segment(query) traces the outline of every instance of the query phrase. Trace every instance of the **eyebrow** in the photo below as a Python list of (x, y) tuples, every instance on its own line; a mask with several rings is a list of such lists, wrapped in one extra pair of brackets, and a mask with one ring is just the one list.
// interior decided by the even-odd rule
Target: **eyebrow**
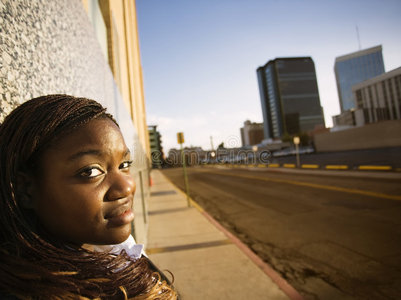
[[(94, 149), (88, 149), (90, 150), (86, 150), (80, 151), (71, 155), (67, 160), (70, 161), (72, 161), (84, 156), (88, 155), (101, 157), (102, 155), (103, 157), (104, 152)], [(127, 148), (123, 155), (123, 157), (127, 157), (130, 153), (130, 150)]]

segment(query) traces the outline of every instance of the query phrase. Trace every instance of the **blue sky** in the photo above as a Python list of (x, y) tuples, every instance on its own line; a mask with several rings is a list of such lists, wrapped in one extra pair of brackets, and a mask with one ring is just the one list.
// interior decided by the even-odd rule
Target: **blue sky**
[(231, 147), (241, 146), (239, 129), (247, 119), (256, 122), (263, 122), (256, 73), (256, 69), (270, 60), (278, 57), (311, 56), (315, 63), (321, 104), (324, 110), (326, 126), (332, 126), (332, 116), (338, 114), (340, 110), (333, 68), (335, 57), (359, 50), (356, 27), (358, 26), (362, 49), (382, 44), (385, 69), (389, 71), (401, 66), (401, 0), (362, 0), (355, 1), (331, 0), (185, 0), (136, 0), (147, 115), (147, 124), (158, 125), (164, 149), (177, 148), (176, 133), (182, 131), (185, 136), (185, 146), (199, 146), (210, 150), (210, 135), (215, 146), (222, 142)]

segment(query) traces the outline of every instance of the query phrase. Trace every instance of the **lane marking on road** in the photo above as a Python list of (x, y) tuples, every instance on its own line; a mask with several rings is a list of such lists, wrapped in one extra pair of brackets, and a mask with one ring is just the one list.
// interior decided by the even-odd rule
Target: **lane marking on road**
[(349, 188), (345, 188), (336, 186), (325, 185), (291, 180), (280, 179), (268, 177), (260, 177), (248, 175), (244, 175), (224, 173), (224, 175), (235, 177), (245, 178), (249, 179), (253, 179), (270, 182), (283, 183), (314, 188), (318, 189), (322, 189), (342, 192), (361, 195), (374, 197), (401, 201), (401, 196), (375, 192), (363, 190)]

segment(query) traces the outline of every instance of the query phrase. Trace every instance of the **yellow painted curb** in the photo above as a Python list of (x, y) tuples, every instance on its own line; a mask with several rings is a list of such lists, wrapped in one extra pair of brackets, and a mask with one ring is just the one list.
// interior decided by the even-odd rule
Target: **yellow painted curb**
[(325, 169), (338, 170), (347, 170), (349, 167), (346, 165), (327, 165), (326, 164)]
[(203, 212), (205, 210), (191, 198), (190, 197), (190, 202), (192, 206), (196, 208), (199, 212)]
[(357, 167), (359, 168), (357, 169), (362, 170), (391, 170), (391, 166), (385, 166), (369, 165), (362, 165)]
[(295, 168), (295, 164), (284, 164), (283, 167), (286, 168)]
[(261, 168), (265, 167), (267, 166), (263, 164), (259, 164), (258, 167)]
[(313, 164), (302, 164), (302, 168), (313, 169), (318, 169), (319, 167), (319, 165)]
[(281, 166), (278, 164), (269, 164), (268, 167), (273, 168), (277, 168)]

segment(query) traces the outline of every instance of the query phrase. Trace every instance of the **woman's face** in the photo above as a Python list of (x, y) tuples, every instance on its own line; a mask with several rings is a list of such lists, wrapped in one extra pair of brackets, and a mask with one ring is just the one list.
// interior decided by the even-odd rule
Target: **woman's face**
[(133, 198), (136, 186), (129, 170), (131, 163), (130, 154), (119, 129), (110, 119), (93, 120), (60, 139), (43, 153), (40, 163), (41, 169), (38, 177), (34, 179), (32, 196), (33, 200), (33, 208), (45, 229), (54, 236), (68, 242), (76, 244), (114, 244), (122, 242), (131, 234), (131, 223), (134, 217), (132, 210)]

